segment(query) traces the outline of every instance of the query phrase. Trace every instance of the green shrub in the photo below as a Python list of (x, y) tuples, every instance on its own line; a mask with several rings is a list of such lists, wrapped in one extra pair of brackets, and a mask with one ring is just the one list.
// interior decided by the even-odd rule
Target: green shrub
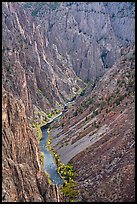
[(44, 153), (42, 151), (41, 154), (42, 164), (44, 167)]
[(73, 181), (72, 181), (68, 183), (64, 183), (66, 184), (62, 187), (61, 187), (60, 191), (63, 192), (64, 195), (72, 201), (72, 200), (75, 201), (75, 200), (78, 196), (79, 194), (78, 190), (75, 189), (76, 185), (77, 184)]
[(51, 112), (49, 115), (48, 113), (48, 118), (51, 118), (52, 116)]
[(47, 180), (49, 185), (53, 184), (52, 183), (52, 182), (48, 173), (46, 171), (45, 175), (46, 173)]
[(117, 81), (117, 84), (121, 83), (120, 82), (119, 78)]
[(70, 200), (68, 201), (73, 200), (75, 200), (79, 195), (79, 194), (78, 190), (75, 190), (76, 184), (73, 179), (76, 174), (73, 169), (73, 166), (70, 164), (63, 164), (60, 159), (57, 153), (54, 149), (50, 142), (50, 138), (48, 138), (47, 147), (51, 152), (54, 156), (55, 161), (57, 166), (58, 172), (63, 180), (64, 180), (64, 183), (62, 187), (61, 185), (60, 191)]
[(55, 109), (56, 114), (60, 113), (59, 112), (59, 110)]
[(37, 129), (35, 130), (37, 131), (36, 134), (36, 138), (38, 142), (39, 143), (42, 137), (42, 132), (40, 126), (38, 122), (37, 122), (31, 126)]
[(97, 126), (96, 121), (94, 121), (93, 126), (96, 127)]

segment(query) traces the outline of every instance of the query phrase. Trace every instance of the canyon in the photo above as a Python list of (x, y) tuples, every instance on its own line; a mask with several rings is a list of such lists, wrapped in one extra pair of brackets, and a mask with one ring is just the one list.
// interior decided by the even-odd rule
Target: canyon
[[(2, 202), (62, 202), (69, 201), (61, 194), (57, 185), (49, 183), (48, 178), (42, 167), (42, 161), (39, 143), (36, 136), (36, 125), (46, 123), (57, 113), (64, 111), (61, 119), (51, 124), (50, 136), (51, 138), (51, 144), (55, 149), (63, 163), (72, 163), (76, 174), (75, 180), (80, 196), (80, 201), (91, 202), (126, 202), (135, 200), (135, 186), (134, 182), (135, 164), (135, 154), (134, 150), (135, 138), (135, 99), (134, 95), (135, 75), (135, 4), (131, 2), (3, 2), (2, 5)], [(70, 103), (64, 110), (64, 105), (75, 98), (74, 103)]]

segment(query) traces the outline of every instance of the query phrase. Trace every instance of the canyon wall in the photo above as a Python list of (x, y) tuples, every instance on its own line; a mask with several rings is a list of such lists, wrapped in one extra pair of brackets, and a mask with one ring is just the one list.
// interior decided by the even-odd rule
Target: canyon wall
[(4, 87), (23, 100), (25, 104), (28, 115), (33, 115), (33, 105), (45, 111), (46, 111), (54, 107), (59, 103), (63, 103), (65, 99), (71, 98), (83, 85), (83, 84), (79, 77), (83, 80), (92, 82), (104, 74), (107, 69), (111, 67), (121, 54), (121, 48), (134, 43), (134, 4), (126, 2), (120, 3), (112, 3), (94, 2), (87, 3), (73, 2), (75, 3), (68, 2), (64, 3), (52, 2), (37, 2), (17, 3), (12, 2), (3, 4), (3, 83)]
[(48, 185), (48, 180), (41, 168), (40, 153), (36, 139), (32, 132), (28, 119), (33, 118), (35, 110), (40, 110), (48, 113), (52, 108), (56, 108), (67, 100), (73, 97), (83, 87), (86, 81), (92, 83), (99, 78), (114, 65), (121, 55), (121, 48), (134, 44), (134, 4), (129, 2), (117, 3), (113, 3), (113, 9), (110, 3), (96, 2), (63, 2), (59, 3), (55, 2), (2, 2), (2, 83), (3, 87), (2, 94), (2, 128), (2, 183), (3, 191), (2, 197), (4, 202), (14, 201), (27, 202), (38, 201), (43, 202), (58, 201), (58, 195), (56, 186)]
[(59, 201), (59, 195), (57, 192), (57, 187), (49, 184), (46, 175), (42, 169), (41, 158), (39, 148), (36, 140), (29, 126), (28, 127), (27, 119), (25, 111), (25, 107), (21, 100), (16, 99), (10, 94), (3, 89), (2, 108), (2, 201), (5, 202), (55, 202)]
[(122, 49), (122, 55), (118, 61), (113, 65), (111, 69), (106, 72), (93, 89), (89, 86), (84, 96), (77, 98), (75, 105), (68, 109), (59, 122), (54, 125), (51, 129), (51, 136), (52, 138), (51, 143), (54, 147), (59, 155), (62, 162), (66, 163), (70, 162), (73, 165), (77, 175), (75, 179), (77, 183), (77, 188), (80, 190), (83, 203), (84, 202), (133, 202), (135, 199), (135, 46)]

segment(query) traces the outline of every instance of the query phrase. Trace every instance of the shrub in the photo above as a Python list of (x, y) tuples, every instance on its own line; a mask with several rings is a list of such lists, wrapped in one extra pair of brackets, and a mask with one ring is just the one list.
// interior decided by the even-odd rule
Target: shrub
[(76, 201), (74, 200), (78, 197), (79, 193), (78, 190), (74, 189), (76, 186), (75, 182), (73, 181), (72, 181), (68, 183), (64, 183), (66, 184), (60, 189), (61, 193), (62, 191), (64, 195), (68, 198), (70, 199), (68, 200), (73, 200)]
[(41, 154), (42, 164), (44, 167), (44, 153), (42, 151)]
[(52, 116), (51, 112), (49, 115), (48, 113), (48, 118), (51, 118)]
[(36, 122), (36, 123), (31, 126), (34, 127), (35, 127), (37, 132), (36, 134), (36, 138), (38, 142), (39, 143), (42, 137), (42, 132), (40, 126), (38, 122)]
[(59, 110), (55, 109), (56, 114), (60, 113), (59, 112)]
[(117, 81), (117, 84), (121, 83), (120, 82), (119, 78)]
[[(79, 195), (79, 194), (78, 190), (75, 190), (76, 184), (73, 179), (76, 174), (74, 173), (73, 166), (70, 164), (63, 164), (59, 158), (58, 154), (57, 153), (51, 145), (50, 142), (47, 147), (48, 147), (48, 148), (54, 156), (58, 169), (58, 173), (60, 174), (64, 181), (63, 187), (62, 185), (60, 189), (60, 191), (70, 200), (68, 201), (73, 200), (75, 200)], [(49, 137), (48, 140), (49, 142)]]
[(47, 178), (48, 184), (51, 185), (52, 183), (52, 182), (48, 173), (45, 173)]

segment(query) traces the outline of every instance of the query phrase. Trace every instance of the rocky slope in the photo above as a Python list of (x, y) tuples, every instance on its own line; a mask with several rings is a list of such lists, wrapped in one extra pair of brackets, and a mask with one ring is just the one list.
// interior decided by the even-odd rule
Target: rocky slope
[(49, 184), (47, 178), (45, 174), (42, 170), (40, 153), (38, 145), (36, 140), (32, 132), (27, 123), (27, 120), (25, 112), (25, 107), (21, 100), (17, 101), (12, 95), (3, 90), (2, 107), (2, 136), (3, 140), (2, 141), (2, 201), (5, 202), (52, 202), (59, 202), (59, 195), (57, 187)]
[[(111, 7), (109, 3), (97, 2), (86, 3), (78, 2), (64, 2), (59, 3), (53, 2), (3, 2), (2, 7), (2, 83), (3, 87), (2, 118), (2, 137), (3, 153), (2, 157), (3, 195), (3, 201), (20, 201), (27, 202), (38, 201), (42, 202), (53, 201), (59, 201), (58, 187), (49, 185), (45, 173), (41, 171), (40, 153), (36, 139), (30, 127), (29, 118), (34, 119), (35, 112), (39, 110), (48, 113), (53, 109), (57, 108), (67, 100), (71, 98), (84, 87), (85, 83), (90, 81), (91, 85), (86, 95), (90, 95), (90, 90), (94, 81), (102, 76), (108, 69), (114, 66), (104, 77), (104, 83), (100, 82), (96, 91), (103, 97), (105, 93), (99, 88), (105, 86), (106, 81), (105, 77), (109, 76), (112, 69), (116, 78), (119, 71), (121, 77), (127, 70), (120, 66), (117, 71), (117, 66), (114, 65), (121, 55), (121, 47), (125, 47), (134, 44), (134, 4), (129, 2), (117, 3), (113, 3)], [(87, 143), (91, 127), (93, 121), (89, 121), (89, 108), (84, 110), (83, 114), (79, 109), (80, 103), (88, 103), (88, 97), (86, 97), (85, 102), (80, 97), (77, 101), (78, 105), (64, 116), (68, 121), (64, 118), (60, 124), (64, 130), (60, 129), (62, 136), (59, 133), (54, 144), (61, 155), (63, 161), (67, 162), (80, 152), (80, 156), (75, 164), (78, 172), (77, 180), (84, 199), (99, 200), (94, 196), (88, 195), (89, 191), (81, 179), (85, 180), (81, 166), (81, 162), (85, 155), (82, 151), (91, 151), (79, 146), (79, 141), (85, 142), (85, 147), (89, 146), (91, 141)], [(102, 135), (106, 130), (109, 131), (108, 124), (104, 124), (98, 132), (93, 126), (94, 137), (93, 142), (98, 140), (98, 136)], [(61, 138), (66, 138), (67, 135), (71, 136), (64, 140), (66, 143), (65, 151), (67, 152), (71, 146), (73, 150), (63, 158), (64, 149), (55, 144), (60, 141), (59, 145), (63, 145)], [(124, 114), (128, 113), (134, 116), (128, 105), (126, 110), (123, 109)], [(131, 61), (130, 58), (131, 52), (128, 62), (123, 66), (128, 68)], [(111, 124), (110, 112), (106, 118)], [(129, 164), (132, 179), (132, 165)], [(132, 87), (129, 86), (130, 93), (132, 97)], [(127, 78), (124, 86), (130, 82)], [(108, 88), (113, 80), (108, 81)], [(93, 116), (94, 121), (99, 119)], [(97, 93), (96, 96), (91, 97), (98, 99)], [(84, 164), (87, 169), (89, 164)], [(112, 197), (106, 197), (112, 201)], [(130, 135), (126, 140), (131, 139)], [(122, 115), (118, 115), (120, 120)], [(90, 158), (85, 159), (85, 163)], [(128, 100), (131, 102), (133, 97)], [(130, 28), (130, 32), (126, 31)], [(132, 75), (132, 71), (128, 73)], [(106, 141), (108, 136), (106, 135)]]
[(134, 150), (135, 140), (135, 98), (134, 96), (135, 80), (134, 76), (135, 72), (135, 50), (134, 46), (122, 50), (122, 55), (120, 60), (116, 63), (113, 66), (97, 83), (94, 90), (90, 85), (86, 94), (78, 98), (74, 107), (70, 108), (63, 116), (60, 122), (55, 124), (55, 128), (52, 128), (51, 132), (52, 138), (52, 144), (59, 154), (64, 163), (70, 162), (73, 163), (77, 174), (76, 180), (78, 184), (78, 188), (80, 189), (83, 201), (110, 202), (115, 201), (119, 202), (128, 201), (134, 201), (135, 197), (135, 186), (134, 182), (135, 172), (135, 154)]

